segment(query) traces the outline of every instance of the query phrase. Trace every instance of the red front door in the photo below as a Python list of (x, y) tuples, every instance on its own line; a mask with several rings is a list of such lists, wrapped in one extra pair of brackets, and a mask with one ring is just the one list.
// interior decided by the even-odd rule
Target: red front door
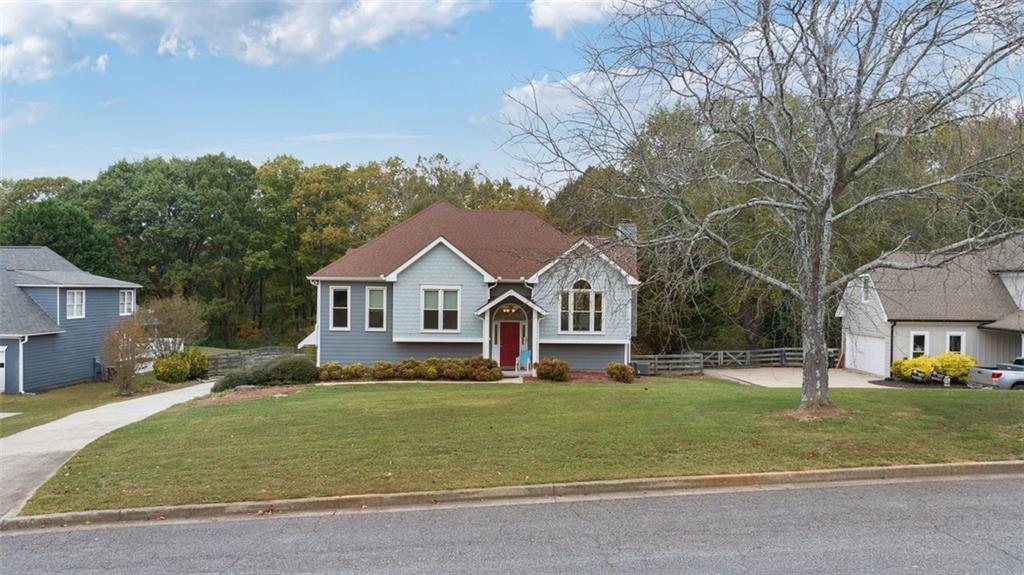
[(520, 324), (513, 322), (502, 322), (500, 325), (500, 365), (503, 367), (513, 367), (519, 354), (520, 332)]

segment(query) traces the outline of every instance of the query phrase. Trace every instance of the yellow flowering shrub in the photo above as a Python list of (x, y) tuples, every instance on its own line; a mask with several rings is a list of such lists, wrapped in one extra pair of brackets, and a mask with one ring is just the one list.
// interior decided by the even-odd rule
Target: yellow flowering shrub
[(921, 356), (914, 358), (905, 358), (894, 361), (891, 367), (892, 374), (899, 379), (912, 382), (912, 375), (915, 370), (923, 373), (925, 381), (932, 376), (933, 372), (937, 371), (954, 379), (966, 379), (969, 369), (977, 365), (976, 359), (967, 355), (952, 352), (934, 356)]
[(978, 365), (977, 360), (973, 357), (959, 353), (949, 352), (931, 358), (935, 361), (935, 368), (940, 372), (954, 379), (966, 380), (969, 369)]

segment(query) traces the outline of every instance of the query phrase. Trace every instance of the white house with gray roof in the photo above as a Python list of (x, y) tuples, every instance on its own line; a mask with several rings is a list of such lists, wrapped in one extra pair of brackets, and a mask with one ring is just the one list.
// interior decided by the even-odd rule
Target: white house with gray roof
[(135, 313), (138, 284), (99, 276), (83, 271), (46, 247), (14, 247), (0, 246), (0, 379), (4, 393), (34, 392), (92, 379), (96, 376), (99, 356), (105, 335), (111, 325)]
[[(910, 270), (878, 269), (850, 283), (844, 293), (836, 315), (842, 319), (844, 365), (848, 368), (882, 376), (888, 375), (892, 360), (954, 351), (974, 356), (983, 365), (1007, 362), (1024, 355), (1024, 238), (1016, 238), (984, 251), (959, 257), (940, 267)], [(894, 258), (912, 261), (917, 255), (906, 252)]]

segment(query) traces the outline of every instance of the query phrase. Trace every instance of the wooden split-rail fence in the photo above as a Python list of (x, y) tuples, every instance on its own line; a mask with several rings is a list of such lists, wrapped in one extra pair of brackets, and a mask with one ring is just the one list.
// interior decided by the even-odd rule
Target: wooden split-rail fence
[[(634, 355), (631, 360), (638, 363), (643, 362), (648, 363), (651, 374), (698, 374), (709, 368), (783, 367), (799, 367), (803, 365), (803, 348), (791, 347), (789, 348), (780, 348), (745, 350), (697, 350), (678, 354)], [(839, 353), (838, 349), (829, 348), (830, 365), (835, 365)]]

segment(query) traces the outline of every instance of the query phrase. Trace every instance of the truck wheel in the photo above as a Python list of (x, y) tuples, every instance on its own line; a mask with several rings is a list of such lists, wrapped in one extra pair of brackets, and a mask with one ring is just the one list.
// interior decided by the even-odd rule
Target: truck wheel
[(1011, 386), (1011, 390), (1024, 390), (1024, 383), (1017, 383)]

